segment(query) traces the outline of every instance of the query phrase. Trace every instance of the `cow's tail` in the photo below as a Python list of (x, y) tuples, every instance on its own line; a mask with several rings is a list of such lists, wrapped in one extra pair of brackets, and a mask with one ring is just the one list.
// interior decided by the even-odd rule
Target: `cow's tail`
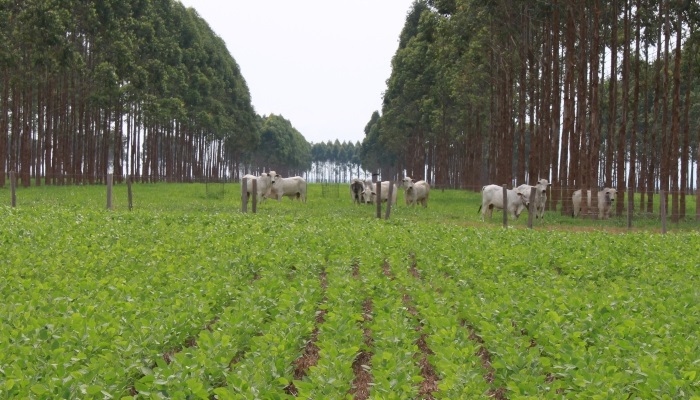
[(483, 205), (484, 204), (480, 205), (479, 210), (478, 208), (477, 214), (481, 212)]

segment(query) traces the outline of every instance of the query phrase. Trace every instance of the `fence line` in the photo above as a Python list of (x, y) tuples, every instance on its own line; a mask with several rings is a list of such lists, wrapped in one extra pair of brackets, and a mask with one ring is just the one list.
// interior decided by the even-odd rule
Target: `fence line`
[[(694, 229), (700, 226), (700, 216), (695, 197), (683, 191), (655, 191), (650, 198), (648, 192), (628, 189), (617, 190), (616, 202), (611, 205), (609, 222), (600, 219), (598, 204), (598, 196), (592, 194), (590, 208), (585, 200), (581, 202), (582, 213), (576, 219), (600, 221), (595, 224), (596, 229), (627, 229), (640, 228), (647, 229), (657, 227), (663, 232), (680, 227)], [(551, 219), (545, 222), (532, 221), (535, 211), (529, 213), (527, 227), (540, 227), (544, 224), (557, 225), (587, 226), (571, 222), (575, 219), (564, 219), (559, 216), (571, 217), (573, 206), (571, 195), (576, 187), (549, 187), (547, 191), (546, 214), (545, 219)], [(338, 191), (343, 191), (343, 184), (312, 184), (317, 189), (319, 198), (323, 197), (332, 202), (334, 197), (342, 200), (346, 196), (339, 196)], [(17, 178), (15, 173), (10, 172), (11, 197), (10, 202), (12, 207), (23, 204), (22, 198), (24, 189), (16, 187)], [(128, 194), (128, 209), (133, 210), (133, 190), (139, 191), (133, 184), (131, 177), (127, 177), (122, 186), (128, 190), (120, 193)], [(220, 199), (224, 189), (224, 184), (235, 184), (231, 182), (216, 182), (206, 179), (196, 183), (209, 185), (215, 183), (217, 188), (215, 197)], [(472, 192), (470, 201), (474, 202), (474, 196), (478, 196), (481, 188), (471, 187), (464, 190), (456, 190), (462, 192)], [(107, 208), (111, 209), (111, 194), (107, 188)], [(47, 186), (33, 186), (31, 191), (55, 187), (50, 185)], [(382, 208), (377, 208), (377, 217), (382, 218)], [(215, 198), (210, 195), (208, 186), (205, 198)], [(255, 214), (257, 203), (254, 199), (252, 207)], [(115, 178), (114, 186), (119, 188), (119, 184)], [(332, 186), (331, 195), (326, 197), (328, 191)], [(678, 202), (671, 208), (674, 198)], [(257, 190), (253, 190), (253, 196), (257, 196)], [(618, 202), (623, 205), (618, 210), (617, 206)], [(509, 221), (505, 220), (503, 225), (507, 226)], [(388, 209), (384, 217), (388, 218)], [(99, 183), (91, 186), (101, 186)], [(217, 190), (220, 184), (222, 190)], [(551, 217), (558, 215), (555, 220)], [(204, 190), (195, 188), (195, 191)], [(685, 197), (685, 202), (680, 201)], [(79, 187), (83, 185), (71, 185)], [(394, 189), (393, 184), (389, 188)], [(528, 193), (532, 199), (532, 193)]]

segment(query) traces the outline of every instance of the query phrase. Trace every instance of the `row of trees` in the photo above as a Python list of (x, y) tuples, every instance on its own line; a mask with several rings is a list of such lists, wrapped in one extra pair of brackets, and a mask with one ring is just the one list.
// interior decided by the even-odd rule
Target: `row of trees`
[(220, 175), (225, 170), (236, 170), (243, 155), (252, 153), (259, 142), (260, 117), (255, 114), (246, 83), (224, 43), (194, 11), (173, 0), (106, 0), (97, 2), (73, 0), (0, 0), (0, 186), (5, 185), (7, 171), (17, 171), (22, 184), (27, 186), (33, 177), (37, 185), (45, 178), (46, 184), (89, 183), (101, 180), (112, 163), (117, 179), (128, 174), (145, 179), (162, 178), (181, 180)]
[(97, 2), (70, 0), (0, 0), (0, 187), (5, 186), (8, 171), (17, 171), (22, 185), (85, 183), (102, 182), (111, 164), (117, 181), (128, 175), (145, 181), (160, 180), (187, 181), (201, 179), (238, 178), (241, 174), (275, 170), (284, 175), (302, 175), (308, 172), (319, 181), (347, 180), (351, 171), (359, 172), (359, 143), (308, 143), (289, 121), (279, 115), (259, 116), (254, 111), (246, 83), (224, 43), (194, 11), (173, 0), (108, 0)]
[[(697, 177), (700, 125), (700, 60), (698, 53), (700, 4), (687, 0), (553, 0), (549, 1), (507, 0), (416, 0), (408, 14), (393, 62), (381, 112), (372, 113), (362, 144), (332, 142), (309, 144), (290, 122), (278, 115), (258, 116), (252, 107), (248, 87), (224, 43), (194, 11), (173, 0), (106, 0), (94, 3), (72, 0), (0, 0), (0, 186), (4, 186), (7, 171), (18, 171), (22, 184), (98, 183), (111, 164), (118, 179), (128, 174), (144, 180), (159, 179), (237, 178), (241, 173), (274, 169), (285, 175), (309, 173), (317, 181), (343, 181), (380, 169), (426, 178), (436, 186), (479, 188), (489, 182), (520, 184), (545, 176), (558, 187), (570, 189), (614, 186), (642, 193), (640, 207), (652, 210), (652, 193), (656, 188), (673, 192), (672, 215), (681, 217), (685, 211), (685, 191)], [(563, 192), (554, 191), (551, 205), (556, 208)], [(626, 202), (618, 201), (618, 213)]]
[[(381, 114), (377, 112), (371, 116), (362, 145), (362, 162), (365, 167), (405, 170), (408, 175), (425, 178), (440, 186), (479, 188), (489, 182), (518, 184), (546, 177), (558, 187), (574, 189), (613, 186), (643, 193), (639, 207), (651, 211), (654, 189), (671, 190), (673, 216), (683, 216), (685, 209), (684, 189), (692, 186), (693, 172), (697, 178), (698, 140), (700, 133), (700, 68), (699, 45), (700, 3), (686, 0), (562, 0), (540, 1), (518, 0), (416, 0), (409, 12), (393, 60)], [(552, 204), (555, 210), (562, 194), (554, 190)], [(620, 197), (616, 209), (620, 213), (626, 202)]]

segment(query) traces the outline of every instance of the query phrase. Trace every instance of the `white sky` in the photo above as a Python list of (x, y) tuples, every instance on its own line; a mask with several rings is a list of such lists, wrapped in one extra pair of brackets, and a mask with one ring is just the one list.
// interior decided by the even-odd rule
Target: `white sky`
[(237, 62), (250, 90), (253, 106), (259, 115), (275, 114), (284, 116), (310, 142), (333, 140), (360, 142), (364, 137), (364, 128), (375, 110), (381, 111), (382, 95), (391, 72), (391, 60), (398, 47), (398, 39), (413, 0), (179, 0), (187, 7), (194, 7), (198, 13), (225, 42), (231, 54)]

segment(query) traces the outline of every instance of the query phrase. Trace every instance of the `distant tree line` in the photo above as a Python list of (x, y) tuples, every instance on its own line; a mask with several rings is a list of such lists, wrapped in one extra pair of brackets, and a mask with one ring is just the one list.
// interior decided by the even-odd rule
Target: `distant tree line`
[[(388, 168), (428, 180), (437, 186), (480, 188), (484, 183), (519, 184), (545, 178), (567, 190), (613, 186), (641, 193), (640, 209), (652, 211), (654, 189), (672, 191), (672, 216), (684, 216), (686, 191), (699, 179), (697, 167), (700, 126), (700, 32), (700, 2), (685, 0), (562, 0), (540, 1), (518, 0), (416, 0), (408, 13), (392, 63), (382, 109), (371, 116), (362, 145), (361, 164), (368, 168)], [(551, 205), (556, 209), (563, 196), (571, 194), (554, 191)], [(616, 209), (618, 214), (626, 204), (623, 192)]]

